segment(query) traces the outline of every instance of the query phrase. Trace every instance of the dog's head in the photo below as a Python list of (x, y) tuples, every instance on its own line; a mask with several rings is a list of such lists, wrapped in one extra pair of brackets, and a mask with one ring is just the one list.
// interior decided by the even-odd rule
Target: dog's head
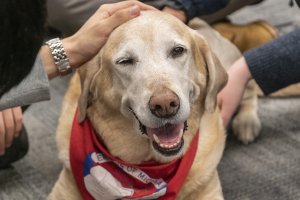
[[(218, 60), (210, 50), (204, 38), (172, 16), (155, 11), (146, 11), (140, 16), (122, 25), (113, 31), (105, 45), (96, 57), (80, 70), (82, 86), (82, 94), (79, 101), (80, 115), (79, 120), (84, 120), (87, 108), (93, 106), (102, 108), (91, 112), (104, 112), (96, 114), (99, 118), (108, 112), (110, 117), (117, 116), (131, 122), (128, 127), (124, 127), (124, 134), (134, 128), (134, 133), (148, 142), (149, 150), (154, 158), (159, 160), (168, 161), (182, 155), (186, 150), (191, 140), (199, 127), (201, 115), (205, 112), (215, 112), (217, 94), (227, 81), (226, 73)], [(195, 121), (193, 127), (190, 134), (187, 125), (190, 119)], [(114, 121), (113, 117), (110, 121)]]

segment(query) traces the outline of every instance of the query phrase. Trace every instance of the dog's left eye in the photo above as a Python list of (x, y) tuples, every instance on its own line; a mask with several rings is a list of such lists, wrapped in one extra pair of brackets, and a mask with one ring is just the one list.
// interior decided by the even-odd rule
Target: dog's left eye
[(133, 65), (135, 62), (136, 61), (132, 58), (122, 58), (118, 60), (117, 59), (116, 64), (123, 65)]
[(178, 46), (174, 48), (171, 50), (171, 56), (174, 58), (181, 56), (186, 50), (184, 47)]

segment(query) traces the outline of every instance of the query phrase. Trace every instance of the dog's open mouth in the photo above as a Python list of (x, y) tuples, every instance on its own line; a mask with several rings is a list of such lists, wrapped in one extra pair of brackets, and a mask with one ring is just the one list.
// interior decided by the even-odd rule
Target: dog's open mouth
[(140, 131), (144, 134), (145, 134), (152, 140), (152, 144), (155, 150), (166, 156), (172, 156), (178, 154), (182, 148), (184, 143), (183, 136), (184, 132), (187, 130), (187, 122), (185, 121), (184, 123), (172, 124), (168, 123), (163, 126), (157, 128), (153, 128), (147, 127), (143, 124), (141, 122), (138, 118), (137, 116), (132, 109), (130, 109), (139, 123), (140, 129)]
[(146, 133), (152, 140), (153, 147), (162, 154), (168, 156), (177, 155), (175, 154), (179, 153), (184, 144), (183, 135), (185, 128), (185, 123), (180, 123), (178, 124), (167, 124), (161, 127), (157, 128), (146, 128)]

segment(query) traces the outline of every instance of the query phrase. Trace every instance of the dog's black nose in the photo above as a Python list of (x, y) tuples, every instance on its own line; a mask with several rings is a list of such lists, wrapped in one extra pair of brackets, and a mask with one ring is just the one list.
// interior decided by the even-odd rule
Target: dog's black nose
[(154, 115), (160, 118), (168, 118), (173, 116), (176, 115), (179, 109), (180, 105), (180, 101), (177, 95), (172, 91), (169, 89), (165, 88), (155, 93), (150, 99), (149, 104), (149, 108)]

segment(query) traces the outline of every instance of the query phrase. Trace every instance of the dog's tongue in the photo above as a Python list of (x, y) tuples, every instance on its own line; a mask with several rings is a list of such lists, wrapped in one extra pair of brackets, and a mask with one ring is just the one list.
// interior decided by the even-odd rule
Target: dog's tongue
[(155, 134), (158, 139), (159, 139), (159, 143), (162, 144), (172, 144), (176, 143), (181, 140), (183, 128), (184, 128), (184, 123), (181, 123), (177, 124), (167, 124), (164, 126), (157, 128), (146, 128), (146, 129), (148, 136), (154, 140)]

